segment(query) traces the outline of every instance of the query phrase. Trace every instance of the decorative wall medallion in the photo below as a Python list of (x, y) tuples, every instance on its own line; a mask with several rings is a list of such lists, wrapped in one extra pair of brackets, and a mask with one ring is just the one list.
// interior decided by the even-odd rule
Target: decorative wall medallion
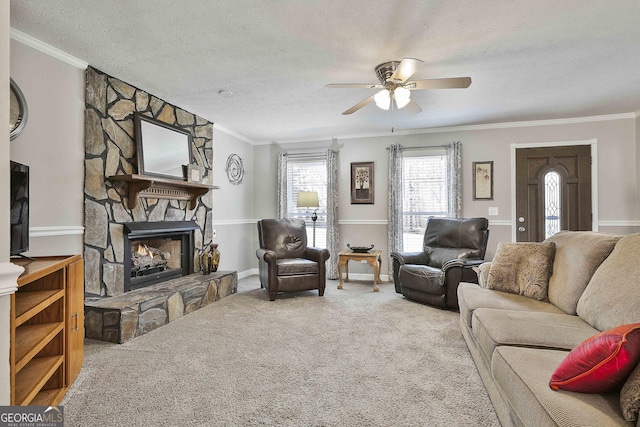
[(26, 100), (20, 89), (13, 79), (10, 79), (10, 115), (9, 120), (10, 140), (16, 139), (24, 129), (26, 125), (28, 114), (28, 110)]
[(236, 154), (232, 154), (227, 159), (226, 167), (226, 171), (230, 184), (237, 185), (241, 184), (244, 178), (245, 172), (242, 159)]

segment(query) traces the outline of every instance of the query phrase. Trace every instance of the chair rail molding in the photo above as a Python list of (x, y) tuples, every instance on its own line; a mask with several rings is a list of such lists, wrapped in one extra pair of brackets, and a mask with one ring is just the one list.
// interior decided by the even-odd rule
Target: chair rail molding
[[(640, 227), (640, 220), (598, 220), (598, 227)], [(510, 227), (514, 226), (511, 220), (490, 220), (489, 223), (490, 226), (506, 226)]]
[(47, 226), (43, 227), (29, 227), (29, 237), (47, 237), (51, 236), (72, 235), (80, 235), (84, 234), (85, 227), (81, 226)]
[(236, 219), (234, 220), (215, 220), (212, 222), (213, 226), (237, 225), (243, 225), (250, 224), (254, 225), (260, 220), (256, 219)]
[(597, 224), (601, 227), (640, 227), (640, 220), (599, 220)]
[(512, 220), (489, 220), (489, 226), (511, 226), (513, 225), (511, 221)]
[(340, 220), (338, 221), (339, 225), (388, 225), (388, 220), (384, 219), (385, 220), (370, 220), (358, 219), (354, 220), (344, 219), (345, 220)]

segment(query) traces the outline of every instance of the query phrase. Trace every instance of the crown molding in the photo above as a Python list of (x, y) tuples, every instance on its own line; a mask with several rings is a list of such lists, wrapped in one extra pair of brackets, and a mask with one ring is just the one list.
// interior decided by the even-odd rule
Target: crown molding
[(77, 68), (85, 70), (90, 65), (86, 62), (69, 54), (46, 43), (11, 27), (10, 30), (10, 38), (20, 42), (31, 47), (67, 63)]
[[(383, 132), (366, 133), (354, 135), (347, 135), (327, 137), (323, 137), (287, 142), (280, 142), (284, 144), (325, 141), (335, 139), (339, 140), (380, 137), (400, 136), (424, 134), (486, 130), (544, 126), (552, 126), (572, 124), (618, 120), (633, 119), (640, 117), (640, 110), (635, 112), (604, 115), (556, 119), (535, 120), (527, 121), (505, 122), (471, 125), (466, 125), (443, 127), (425, 128), (406, 130), (395, 130), (394, 134), (390, 135), (387, 131)], [(267, 145), (273, 143), (265, 141), (263, 142), (255, 142), (254, 145)]]
[(535, 120), (527, 121), (507, 122), (487, 124), (470, 125), (425, 129), (421, 132), (414, 133), (432, 133), (458, 131), (481, 130), (487, 130), (526, 127), (547, 126), (606, 121), (632, 119), (637, 118), (636, 113), (622, 113), (616, 114), (557, 119)]
[(225, 127), (214, 122), (213, 127), (221, 132), (252, 145), (257, 145), (256, 142), (246, 137), (245, 136)]

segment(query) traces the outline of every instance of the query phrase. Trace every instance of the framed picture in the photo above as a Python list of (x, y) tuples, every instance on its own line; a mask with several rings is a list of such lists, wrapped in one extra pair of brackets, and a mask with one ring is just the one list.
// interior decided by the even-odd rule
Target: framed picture
[(374, 204), (374, 162), (351, 162), (351, 204)]
[(204, 167), (192, 164), (183, 165), (183, 170), (185, 177), (188, 182), (202, 183), (204, 176), (205, 171)]
[(493, 200), (493, 161), (483, 161), (481, 162), (473, 162), (473, 200)]

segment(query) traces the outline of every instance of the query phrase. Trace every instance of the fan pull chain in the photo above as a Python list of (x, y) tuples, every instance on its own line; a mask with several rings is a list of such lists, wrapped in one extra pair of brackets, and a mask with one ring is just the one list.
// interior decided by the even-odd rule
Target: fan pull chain
[(395, 127), (395, 107), (394, 109), (395, 103), (395, 97), (394, 92), (391, 92), (391, 107), (392, 123), (392, 127), (391, 131), (393, 134)]

